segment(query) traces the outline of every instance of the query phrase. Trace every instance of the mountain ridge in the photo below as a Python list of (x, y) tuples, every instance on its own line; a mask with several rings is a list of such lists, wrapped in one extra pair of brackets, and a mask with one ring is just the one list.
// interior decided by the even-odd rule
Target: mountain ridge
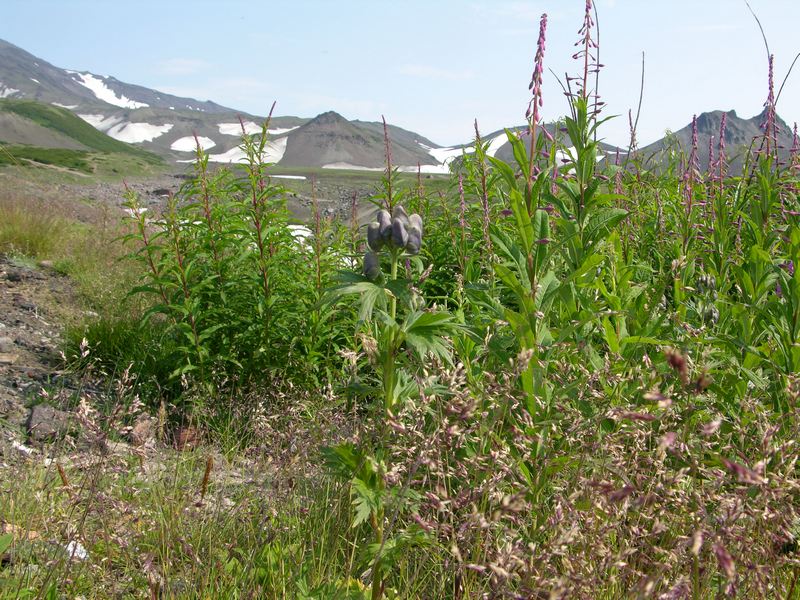
[[(239, 148), (243, 122), (246, 133), (259, 133), (264, 118), (215, 103), (176, 96), (107, 76), (57, 67), (0, 38), (0, 98), (28, 99), (67, 109), (112, 138), (155, 153), (173, 162), (190, 162), (195, 152), (195, 139), (199, 139), (213, 162), (236, 162), (243, 157)], [(276, 116), (271, 118), (268, 160), (283, 166), (300, 167), (347, 168), (374, 170), (382, 168), (384, 163), (383, 123), (376, 121), (349, 120), (331, 109), (312, 118), (292, 116)], [(427, 173), (447, 173), (453, 160), (473, 150), (474, 141), (445, 148), (418, 133), (388, 124), (394, 166), (405, 171), (421, 170)], [(763, 113), (748, 119), (741, 118), (733, 111), (727, 111), (726, 145), (731, 168), (739, 168), (746, 148), (761, 132)], [(697, 117), (700, 168), (709, 165), (707, 146), (717, 144), (722, 111), (701, 112)], [(639, 156), (655, 158), (676, 147), (687, 153), (691, 145), (691, 123), (637, 150)], [(513, 159), (504, 128), (481, 137), (489, 146), (489, 154), (505, 160)], [(6, 116), (0, 123), (0, 132), (15, 130), (18, 139), (49, 139), (40, 128), (26, 132), (22, 123)], [(792, 142), (788, 126), (781, 120), (779, 141), (785, 153)], [(528, 126), (518, 125), (507, 128), (524, 136)], [(69, 141), (51, 135), (50, 143), (70, 145)], [(614, 153), (618, 148), (602, 143), (603, 151)], [(556, 124), (546, 124), (548, 131), (556, 135)]]

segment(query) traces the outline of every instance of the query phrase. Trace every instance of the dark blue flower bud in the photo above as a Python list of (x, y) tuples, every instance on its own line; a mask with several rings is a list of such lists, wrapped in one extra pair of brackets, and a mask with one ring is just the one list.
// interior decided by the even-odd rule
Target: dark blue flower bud
[(382, 248), (384, 244), (384, 240), (381, 235), (380, 230), (380, 224), (377, 222), (373, 222), (368, 226), (367, 233), (367, 241), (370, 249), (378, 253)]
[(410, 225), (409, 218), (404, 208), (400, 204), (394, 208), (392, 215), (392, 220), (399, 220), (403, 225), (405, 229)]
[(409, 227), (416, 227), (419, 231), (421, 238), (424, 231), (423, 226), (422, 217), (418, 214), (415, 213), (409, 216)]
[(378, 255), (372, 251), (368, 251), (364, 257), (364, 262), (363, 273), (368, 279), (373, 280), (377, 279), (381, 275), (380, 263)]
[(391, 236), (391, 217), (388, 211), (384, 210), (380, 210), (377, 215), (377, 221), (379, 224), (379, 229), (380, 233), (384, 240), (388, 241)]
[(408, 229), (408, 239), (405, 247), (408, 253), (414, 255), (418, 254), (421, 248), (422, 236), (420, 229), (413, 225)]
[(392, 233), (391, 242), (395, 248), (404, 248), (408, 240), (408, 233), (404, 224), (398, 217), (392, 220)]

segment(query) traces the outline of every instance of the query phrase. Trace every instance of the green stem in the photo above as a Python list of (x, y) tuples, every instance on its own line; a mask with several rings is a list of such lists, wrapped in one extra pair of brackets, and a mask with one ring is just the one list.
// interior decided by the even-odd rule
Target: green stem
[[(386, 353), (384, 357), (383, 368), (384, 394), (384, 409), (387, 413), (392, 408), (394, 400), (395, 376), (395, 361), (396, 349), (395, 347), (396, 339), (394, 331), (390, 338), (386, 340), (387, 344)], [(390, 280), (393, 281), (397, 279), (397, 275), (399, 259), (399, 254), (397, 250), (392, 250), (391, 255), (391, 265)], [(397, 298), (393, 294), (390, 299), (390, 315), (393, 322), (396, 318), (397, 308)]]
[[(399, 259), (399, 255), (397, 250), (392, 250), (391, 255), (391, 269), (390, 280), (393, 281), (397, 279), (397, 275)], [(393, 294), (390, 301), (390, 315), (393, 321), (396, 317), (397, 299)]]
[[(381, 564), (380, 557), (377, 557), (373, 565), (371, 592), (371, 600), (379, 600), (383, 594), (383, 579), (381, 571)], [(375, 532), (375, 536), (376, 544), (381, 548), (383, 544), (383, 532), (384, 512), (382, 507), (372, 514), (374, 519), (373, 528)]]

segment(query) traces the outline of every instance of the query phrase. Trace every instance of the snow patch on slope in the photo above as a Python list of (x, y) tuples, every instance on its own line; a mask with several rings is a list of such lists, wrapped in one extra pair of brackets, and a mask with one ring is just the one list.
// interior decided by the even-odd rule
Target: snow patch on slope
[[(192, 152), (196, 150), (198, 143), (194, 136), (186, 136), (176, 140), (170, 145), (171, 150), (183, 152)], [(204, 150), (217, 146), (215, 142), (209, 138), (202, 136), (201, 135), (198, 139), (201, 146)]]
[(105, 131), (109, 129), (113, 126), (121, 122), (123, 118), (119, 116), (108, 116), (100, 114), (78, 114), (79, 117), (100, 131)]
[(0, 84), (0, 98), (6, 98), (10, 96), (19, 92), (19, 90), (14, 88), (8, 87), (1, 83)]
[(345, 169), (350, 170), (373, 171), (382, 171), (385, 169), (382, 167), (378, 167), (374, 168), (356, 165), (350, 163), (344, 162), (338, 162), (326, 164), (321, 167), (324, 169)]
[(447, 165), (456, 158), (462, 156), (463, 153), (473, 153), (475, 148), (469, 147), (464, 148), (458, 147), (460, 148), (437, 148), (428, 150), (428, 153), (442, 165), (442, 166)]
[[(237, 123), (219, 123), (218, 128), (221, 134), (241, 137), (242, 133), (242, 127), (240, 123), (236, 122)], [(257, 134), (262, 131), (262, 127), (253, 121), (245, 121), (245, 132), (249, 135)], [(277, 128), (267, 129), (268, 133), (274, 136), (285, 134), (298, 128), (299, 126), (286, 128)]]
[(284, 128), (280, 128), (268, 129), (268, 133), (272, 134), (273, 135), (280, 135), (294, 130), (299, 128), (299, 126), (294, 126), (296, 127)]
[(156, 125), (142, 122), (134, 123), (126, 122), (128, 123), (120, 123), (111, 127), (107, 132), (109, 136), (120, 141), (131, 143), (136, 143), (149, 142), (158, 137), (168, 132), (173, 128), (173, 124)]
[(51, 102), (51, 104), (58, 107), (67, 109), (72, 110), (78, 107), (78, 105), (67, 105), (56, 102)]
[[(236, 122), (237, 123), (219, 123), (218, 126), (219, 132), (224, 135), (228, 135), (240, 137), (242, 134), (242, 127), (240, 123)], [(249, 135), (255, 134), (261, 132), (261, 127), (252, 121), (246, 121), (244, 124), (245, 128), (245, 132)]]
[[(287, 147), (288, 138), (284, 137), (273, 141), (268, 141), (265, 145), (264, 152), (262, 158), (263, 162), (277, 163), (282, 159)], [(224, 153), (209, 156), (209, 161), (224, 163), (239, 163), (247, 157), (241, 147), (236, 147)]]
[(410, 173), (415, 173), (419, 172), (425, 174), (450, 174), (449, 164), (435, 165), (406, 166), (402, 166), (397, 169), (401, 172)]
[(124, 108), (135, 109), (149, 106), (149, 104), (135, 101), (129, 99), (123, 95), (119, 96), (112, 90), (99, 78), (87, 73), (79, 73), (68, 71), (67, 72), (78, 76), (80, 80), (75, 79), (75, 81), (92, 91), (98, 99), (112, 105)]
[[(288, 139), (285, 137), (274, 141), (269, 141), (265, 146), (262, 160), (266, 162), (275, 163), (281, 160), (286, 150)], [(246, 159), (246, 155), (241, 146), (237, 146), (223, 153), (209, 155), (209, 162), (228, 163), (239, 163)], [(188, 160), (179, 160), (178, 163), (190, 163), (195, 162), (195, 158)], [(293, 176), (282, 176), (286, 178)]]
[(504, 133), (498, 135), (491, 140), (487, 150), (487, 156), (495, 157), (496, 154), (503, 145), (508, 142), (508, 138), (504, 131)]

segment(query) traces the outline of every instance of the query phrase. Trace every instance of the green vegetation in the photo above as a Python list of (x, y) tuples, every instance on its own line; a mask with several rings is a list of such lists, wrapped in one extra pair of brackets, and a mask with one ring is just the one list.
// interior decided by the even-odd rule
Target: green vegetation
[(52, 148), (41, 148), (32, 146), (16, 145), (1, 145), (0, 150), (0, 165), (17, 165), (24, 164), (27, 160), (48, 165), (52, 165), (87, 173), (92, 173), (92, 167), (87, 159), (89, 155), (87, 151)]
[[(80, 423), (105, 453), (74, 458), (46, 469), (23, 462), (0, 481), (0, 515), (10, 526), (3, 544), (11, 567), (0, 571), (1, 592), (99, 597), (418, 598), (797, 597), (800, 476), (796, 438), (800, 420), (800, 144), (785, 165), (778, 160), (773, 90), (769, 90), (764, 132), (742, 173), (728, 173), (723, 144), (705, 173), (696, 168), (697, 147), (665, 164), (650, 166), (632, 154), (621, 166), (598, 160), (603, 119), (591, 87), (595, 67), (591, 1), (577, 48), (582, 74), (571, 81), (570, 112), (555, 140), (544, 133), (538, 116), (546, 20), (542, 20), (528, 133), (507, 132), (514, 160), (491, 158), (480, 136), (444, 189), (432, 191), (388, 167), (372, 199), (383, 212), (369, 228), (325, 219), (316, 205), (302, 240), (285, 208), (287, 194), (261, 160), (265, 137), (245, 137), (246, 166), (211, 173), (200, 150), (194, 176), (161, 214), (151, 214), (129, 193), (125, 240), (137, 281), (127, 289), (142, 311), (108, 311), (73, 337), (68, 352), (80, 374), (118, 373), (104, 405), (80, 404)], [(142, 411), (153, 413), (151, 438), (132, 448), (116, 442), (140, 422)], [(62, 549), (77, 541), (89, 554), (76, 560)]]
[(65, 135), (88, 149), (84, 150), (49, 148), (18, 144), (0, 144), (0, 167), (14, 166), (30, 168), (36, 165), (43, 165), (70, 170), (78, 174), (91, 174), (103, 178), (119, 178), (124, 174), (128, 177), (157, 172), (165, 167), (164, 161), (155, 154), (116, 140), (97, 130), (68, 110), (33, 101), (1, 99), (0, 110), (14, 113), (44, 127)]
[(47, 128), (61, 133), (91, 149), (102, 152), (129, 154), (134, 155), (152, 164), (159, 164), (163, 162), (161, 158), (151, 153), (131, 145), (116, 140), (99, 131), (84, 121), (69, 110), (33, 101), (23, 100), (1, 99), (0, 104), (0, 110), (15, 113)]

